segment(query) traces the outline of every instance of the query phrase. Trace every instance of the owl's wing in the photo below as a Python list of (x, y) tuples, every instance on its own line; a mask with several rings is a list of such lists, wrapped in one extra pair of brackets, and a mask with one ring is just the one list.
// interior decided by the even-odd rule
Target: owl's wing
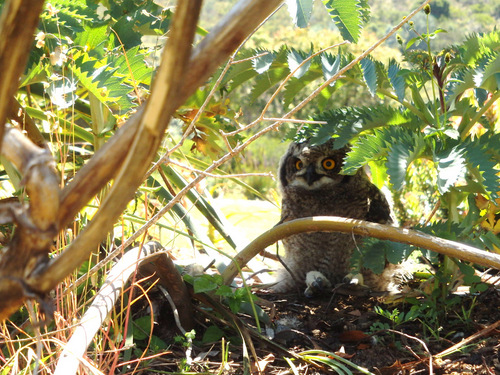
[(369, 221), (382, 224), (392, 224), (393, 222), (390, 205), (387, 200), (385, 196), (375, 185), (371, 184), (370, 188), (370, 192), (369, 209), (367, 213), (366, 220)]

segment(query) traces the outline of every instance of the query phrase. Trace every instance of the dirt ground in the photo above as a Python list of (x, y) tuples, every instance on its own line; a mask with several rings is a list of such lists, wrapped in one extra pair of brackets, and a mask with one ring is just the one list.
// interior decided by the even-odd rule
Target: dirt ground
[[(281, 295), (259, 292), (261, 304), (273, 321), (268, 326), (268, 338), (253, 333), (250, 337), (263, 374), (284, 374), (293, 373), (285, 358), (309, 349), (322, 350), (339, 355), (375, 374), (500, 374), (500, 290), (491, 286), (487, 291), (475, 296), (466, 294), (458, 296), (450, 311), (441, 317), (438, 332), (433, 333), (423, 325), (428, 323), (422, 317), (398, 325), (375, 312), (376, 305), (389, 312), (396, 308), (400, 311), (408, 311), (411, 305), (407, 303), (392, 305), (384, 304), (381, 297), (344, 295), (338, 294), (309, 299), (295, 294)], [(227, 325), (231, 325), (227, 318), (217, 318), (217, 309), (208, 309), (200, 305), (197, 314), (197, 338), (192, 349), (195, 359), (189, 369), (195, 373), (243, 374), (244, 357), (242, 346), (235, 329), (228, 329)], [(180, 364), (185, 362), (186, 350), (184, 346), (172, 342), (172, 337), (176, 335), (170, 311), (160, 316), (159, 328), (154, 331), (163, 341), (172, 343), (172, 358), (160, 361), (163, 370), (178, 371)], [(327, 367), (296, 360), (294, 363), (298, 374), (330, 374), (336, 373)], [(209, 345), (199, 343), (203, 334), (214, 323), (227, 334), (225, 341), (216, 341)], [(242, 323), (239, 327), (255, 325), (252, 316), (239, 314)], [(258, 374), (252, 350), (247, 346), (253, 374)], [(228, 357), (223, 361), (222, 343), (230, 340)], [(455, 353), (439, 356), (443, 352), (457, 343), (461, 343)], [(350, 368), (353, 374), (362, 373)], [(464, 317), (464, 312), (471, 313)]]
[[(453, 313), (446, 317), (439, 333), (439, 339), (425, 333), (421, 320), (414, 320), (397, 326), (389, 330), (379, 329), (374, 323), (387, 323), (391, 327), (391, 321), (374, 312), (375, 305), (391, 311), (397, 306), (389, 306), (381, 303), (381, 298), (374, 297), (337, 295), (313, 300), (295, 296), (274, 296), (277, 312), (276, 322), (294, 322), (299, 324), (294, 328), (284, 328), (273, 340), (281, 340), (285, 346), (296, 351), (312, 348), (330, 351), (340, 355), (376, 374), (430, 374), (429, 355), (434, 356), (464, 339), (473, 335), (500, 320), (500, 292), (496, 289), (492, 288), (476, 298), (476, 304), (468, 322), (463, 322), (455, 317)], [(500, 330), (494, 330), (464, 346), (457, 353), (432, 360), (432, 374), (500, 374), (499, 347)], [(460, 306), (470, 306), (472, 296), (461, 296)], [(408, 310), (410, 306), (400, 303), (397, 307), (400, 311)]]

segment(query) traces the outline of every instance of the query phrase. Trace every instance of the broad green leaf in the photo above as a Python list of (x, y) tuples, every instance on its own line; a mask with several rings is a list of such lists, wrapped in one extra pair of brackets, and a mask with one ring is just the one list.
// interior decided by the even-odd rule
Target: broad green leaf
[(208, 327), (204, 333), (202, 340), (202, 342), (206, 344), (208, 343), (212, 343), (217, 342), (224, 336), (224, 332), (219, 328), (216, 326), (212, 325)]
[(115, 72), (116, 75), (124, 77), (126, 82), (137, 85), (141, 83), (146, 85), (150, 85), (153, 75), (154, 69), (146, 64), (146, 59), (147, 57), (138, 46), (127, 51), (125, 55), (122, 53), (115, 55), (108, 59), (109, 65), (117, 68)]
[[(479, 83), (479, 87), (483, 88), (491, 92), (494, 92), (500, 89), (500, 53), (498, 53), (489, 60), (485, 67), (484, 72), (477, 77), (475, 77), (476, 84)], [(480, 79), (480, 82), (477, 82), (476, 79)]]
[(375, 96), (377, 89), (377, 76), (375, 67), (375, 63), (369, 58), (365, 58), (360, 61), (361, 68), (363, 75), (363, 79), (367, 86), (372, 97)]
[(203, 293), (215, 290), (222, 284), (222, 277), (219, 275), (213, 275), (203, 274), (205, 275), (198, 276), (194, 278), (193, 285), (194, 293)]
[(362, 22), (360, 8), (360, 4), (359, 0), (323, 0), (323, 3), (330, 14), (331, 17), (334, 21), (344, 39), (356, 43), (359, 38), (362, 26)]
[(292, 77), (287, 83), (285, 87), (283, 98), (284, 98), (284, 105), (286, 109), (291, 103), (293, 103), (297, 96), (301, 91), (305, 89), (309, 92), (318, 86), (311, 87), (309, 86), (322, 76), (319, 71), (314, 71), (310, 70), (305, 73), (305, 75), (299, 79)]
[(46, 68), (43, 63), (39, 63), (37, 64), (33, 64), (30, 69), (27, 70), (26, 74), (22, 76), (22, 80), (19, 86), (22, 87), (32, 84), (40, 82), (45, 81), (47, 76)]
[(411, 161), (411, 154), (406, 144), (393, 144), (387, 156), (387, 171), (389, 176), (390, 182), (393, 186), (395, 190), (400, 190), (405, 182), (407, 169)]
[[(79, 46), (90, 53), (96, 51), (97, 47), (108, 42), (110, 37), (108, 25), (104, 24), (100, 25), (94, 26), (93, 25), (85, 27), (83, 32), (79, 33), (78, 34), (74, 41), (75, 45)], [(104, 50), (102, 50), (100, 58), (104, 54)]]
[(279, 83), (287, 76), (289, 72), (287, 67), (283, 66), (275, 69), (270, 69), (257, 77), (250, 96), (250, 100), (254, 100), (262, 94)]
[(148, 315), (141, 317), (133, 321), (133, 334), (134, 340), (144, 340), (148, 338), (150, 334), (151, 330), (151, 323), (152, 317)]
[(353, 146), (344, 163), (342, 173), (353, 175), (364, 165), (370, 161), (379, 159), (387, 153), (387, 145), (385, 139), (377, 132), (366, 136), (360, 137), (356, 143)]
[(304, 28), (307, 27), (311, 16), (313, 5), (313, 0), (286, 0), (287, 7), (295, 25), (300, 28)]

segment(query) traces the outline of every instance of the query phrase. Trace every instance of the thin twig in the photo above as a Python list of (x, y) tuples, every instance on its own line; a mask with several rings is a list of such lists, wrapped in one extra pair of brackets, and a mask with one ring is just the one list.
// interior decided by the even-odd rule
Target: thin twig
[(340, 43), (330, 46), (318, 51), (305, 59), (292, 71), (289, 74), (283, 81), (275, 91), (267, 102), (259, 117), (246, 126), (234, 131), (226, 133), (222, 133), (226, 136), (232, 136), (251, 128), (264, 119), (265, 114), (276, 97), (282, 90), (285, 86), (288, 81), (293, 77), (296, 72), (300, 69), (309, 61), (315, 57), (329, 49), (350, 43), (347, 41), (345, 41)]
[(173, 313), (175, 322), (177, 327), (180, 331), (185, 337), (188, 343), (188, 347), (186, 349), (186, 358), (187, 364), (191, 365), (193, 360), (191, 356), (192, 350), (192, 345), (193, 345), (191, 337), (186, 336), (187, 331), (183, 328), (179, 317), (179, 313), (174, 301), (168, 292), (164, 287), (160, 285), (159, 288), (160, 290), (166, 298), (169, 303)]
[(458, 350), (462, 347), (483, 336), (485, 336), (495, 329), (500, 326), (500, 320), (499, 320), (478, 332), (464, 339), (458, 343), (443, 351), (435, 355), (436, 358), (440, 358), (448, 355)]
[[(255, 32), (271, 18), (283, 5), (282, 4), (260, 23), (254, 31), (250, 33), (230, 57), (224, 68), (212, 88), (205, 100), (198, 110), (196, 114), (183, 134), (180, 141), (171, 149), (166, 152), (150, 169), (146, 174), (145, 178), (149, 177), (158, 167), (166, 162), (171, 154), (181, 147), (187, 138), (191, 133), (196, 123), (199, 119), (218, 88), (227, 72), (233, 64), (237, 64), (247, 60), (248, 59), (240, 60), (235, 62), (234, 60), (236, 56), (240, 51), (243, 46)], [(252, 57), (254, 59), (260, 55)], [(265, 53), (261, 55), (267, 54)]]
[(231, 178), (254, 177), (256, 176), (261, 177), (269, 177), (273, 178), (275, 176), (271, 172), (263, 173), (253, 173), (231, 174), (227, 174), (223, 175), (210, 173), (191, 167), (179, 162), (175, 161), (171, 159), (167, 159), (166, 162), (168, 163), (190, 171), (196, 173), (201, 174), (207, 177), (218, 178)]
[(261, 120), (266, 121), (285, 121), (289, 123), (309, 124), (321, 124), (323, 125), (328, 123), (325, 121), (306, 120), (298, 119), (291, 119), (277, 118), (273, 118), (265, 117)]
[(420, 343), (428, 354), (429, 356), (429, 375), (433, 375), (433, 357), (426, 344), (424, 341), (414, 336), (409, 335), (402, 332), (390, 329), (387, 329), (388, 332), (390, 332), (398, 334), (402, 336), (416, 341)]

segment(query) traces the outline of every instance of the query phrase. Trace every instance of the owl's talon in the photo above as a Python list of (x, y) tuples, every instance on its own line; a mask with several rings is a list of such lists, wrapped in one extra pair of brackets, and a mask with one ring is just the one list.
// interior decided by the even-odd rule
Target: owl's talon
[(350, 285), (355, 285), (364, 286), (364, 279), (362, 274), (360, 273), (355, 273), (357, 274), (352, 273), (348, 273), (343, 279), (343, 283)]
[(327, 290), (331, 289), (332, 286), (330, 282), (321, 272), (315, 271), (311, 271), (306, 274), (306, 283), (307, 287), (304, 292), (304, 295), (309, 298), (315, 295), (323, 292)]

